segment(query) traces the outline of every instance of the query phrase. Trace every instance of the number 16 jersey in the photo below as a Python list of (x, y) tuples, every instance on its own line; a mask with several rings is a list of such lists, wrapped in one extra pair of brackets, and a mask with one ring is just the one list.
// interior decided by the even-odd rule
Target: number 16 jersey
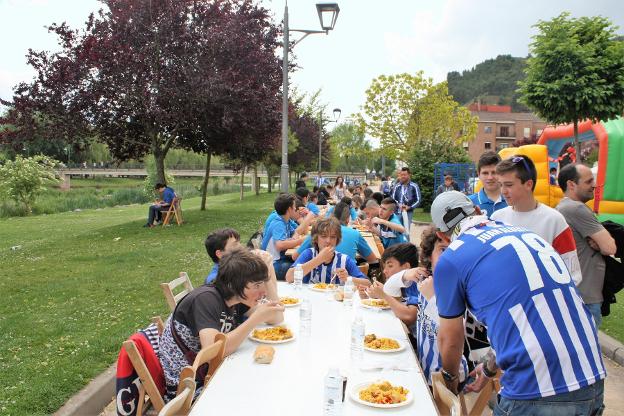
[(524, 400), (570, 392), (589, 385), (606, 376), (593, 319), (582, 301), (562, 259), (549, 244), (536, 234), (521, 228), (490, 221), (467, 229), (454, 240), (440, 258), (435, 270), (436, 277), (434, 284), (439, 315), (444, 318), (454, 318), (463, 315), (466, 307), (487, 327), (491, 344), (496, 353), (498, 366), (504, 371), (501, 381), (501, 395), (509, 399)]

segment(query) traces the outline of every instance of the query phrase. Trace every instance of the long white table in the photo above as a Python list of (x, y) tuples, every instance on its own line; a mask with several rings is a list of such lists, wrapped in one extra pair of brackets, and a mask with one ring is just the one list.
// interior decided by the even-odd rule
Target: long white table
[[(259, 344), (248, 339), (242, 343), (238, 350), (226, 358), (212, 380), (193, 406), (191, 415), (222, 414), (241, 415), (322, 415), (324, 378), (330, 366), (337, 366), (348, 379), (342, 415), (363, 415), (385, 413), (405, 415), (438, 415), (437, 410), (410, 343), (400, 322), (390, 310), (380, 311), (361, 307), (356, 295), (353, 307), (348, 307), (334, 300), (329, 300), (327, 294), (313, 291), (304, 285), (302, 295), (309, 297), (312, 305), (312, 318), (311, 335), (300, 334), (299, 321), (299, 306), (286, 308), (285, 323), (295, 334), (295, 340), (287, 343), (273, 345), (276, 351), (273, 362), (268, 365), (256, 364), (253, 359), (254, 350)], [(357, 403), (350, 398), (351, 389), (360, 383), (384, 379), (403, 386), (413, 392), (414, 400), (409, 406), (391, 409), (377, 409)], [(362, 365), (352, 366), (350, 358), (350, 331), (355, 309), (361, 311), (366, 327), (366, 332), (396, 339), (407, 346), (402, 352), (384, 354), (365, 351)], [(279, 296), (298, 296), (291, 285), (279, 282)], [(385, 370), (361, 370), (377, 364)], [(408, 371), (401, 371), (390, 367), (391, 362)]]

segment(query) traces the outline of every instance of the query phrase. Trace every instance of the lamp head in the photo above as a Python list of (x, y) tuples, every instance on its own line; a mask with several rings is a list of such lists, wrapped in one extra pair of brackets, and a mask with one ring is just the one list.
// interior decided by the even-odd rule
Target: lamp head
[(326, 31), (333, 30), (339, 13), (340, 9), (337, 3), (317, 3), (316, 6), (319, 17), (320, 22), (322, 29)]

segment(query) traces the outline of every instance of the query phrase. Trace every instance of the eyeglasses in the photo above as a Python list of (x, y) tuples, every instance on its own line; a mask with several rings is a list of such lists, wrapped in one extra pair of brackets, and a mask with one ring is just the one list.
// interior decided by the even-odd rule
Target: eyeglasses
[(510, 160), (515, 164), (516, 164), (521, 161), (522, 161), (523, 164), (527, 172), (531, 173), (531, 170), (525, 158), (521, 156), (517, 156), (515, 157), (514, 157)]

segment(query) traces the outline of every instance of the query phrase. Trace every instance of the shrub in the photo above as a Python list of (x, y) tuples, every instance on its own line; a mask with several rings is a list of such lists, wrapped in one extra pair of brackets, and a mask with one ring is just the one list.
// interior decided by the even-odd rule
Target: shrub
[(55, 184), (59, 182), (55, 174), (54, 167), (58, 162), (53, 159), (40, 155), (27, 158), (17, 155), (14, 161), (8, 160), (0, 167), (0, 193), (4, 196), (15, 201), (17, 205), (23, 205), (28, 213), (32, 212), (32, 208), (38, 195), (46, 189), (45, 185)]

